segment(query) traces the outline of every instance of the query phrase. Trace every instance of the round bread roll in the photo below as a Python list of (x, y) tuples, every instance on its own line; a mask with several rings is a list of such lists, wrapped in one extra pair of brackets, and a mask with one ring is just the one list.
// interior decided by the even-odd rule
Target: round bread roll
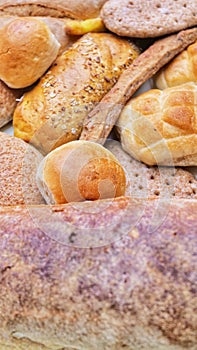
[(10, 88), (23, 88), (29, 86), (41, 77), (50, 66), (56, 58), (60, 47), (59, 43), (48, 27), (44, 22), (34, 18), (16, 18), (0, 29), (0, 55), (1, 59), (0, 72), (0, 79), (4, 81)]
[(94, 200), (106, 198), (112, 198), (124, 195), (126, 187), (126, 178), (123, 168), (113, 154), (102, 146), (93, 142), (85, 141), (73, 141), (57, 148), (47, 155), (40, 164), (37, 174), (37, 185), (44, 198), (48, 204), (61, 204), (69, 202), (76, 202), (86, 200)]
[(143, 93), (136, 97), (131, 98), (123, 110), (117, 124), (118, 131), (120, 136), (123, 149), (135, 158), (149, 165), (184, 166), (197, 166), (197, 113), (196, 107), (197, 95), (197, 84), (190, 82), (174, 87), (169, 88), (162, 90), (156, 89), (152, 89)]

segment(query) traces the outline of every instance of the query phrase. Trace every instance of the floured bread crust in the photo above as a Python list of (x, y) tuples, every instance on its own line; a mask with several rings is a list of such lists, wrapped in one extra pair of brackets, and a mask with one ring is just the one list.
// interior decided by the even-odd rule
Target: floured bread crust
[(142, 38), (153, 37), (157, 37), (176, 32), (197, 25), (197, 21), (196, 0), (186, 2), (183, 0), (174, 1), (164, 0), (160, 1), (156, 0), (141, 0), (143, 1), (135, 0), (121, 0), (123, 1), (115, 0), (109, 0), (104, 6), (101, 13), (102, 18), (107, 28), (118, 35)]

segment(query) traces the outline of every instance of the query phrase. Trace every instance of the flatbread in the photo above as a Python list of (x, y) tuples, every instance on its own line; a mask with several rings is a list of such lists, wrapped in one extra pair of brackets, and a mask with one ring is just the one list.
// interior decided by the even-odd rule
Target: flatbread
[(197, 25), (197, 0), (189, 0), (191, 1), (179, 0), (174, 1), (164, 0), (160, 1), (156, 0), (141, 0), (143, 1), (135, 0), (121, 0), (123, 1), (115, 0), (109, 0), (104, 6), (101, 15), (106, 27), (118, 35), (143, 38), (150, 37), (156, 37), (167, 34), (174, 33), (187, 28)]

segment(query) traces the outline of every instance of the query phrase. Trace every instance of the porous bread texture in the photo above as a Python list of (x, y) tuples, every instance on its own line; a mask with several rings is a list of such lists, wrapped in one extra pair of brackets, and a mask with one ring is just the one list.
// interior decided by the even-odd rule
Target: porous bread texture
[(196, 0), (190, 1), (180, 0), (176, 1), (164, 0), (161, 1), (157, 0), (122, 0), (121, 2), (117, 0), (108, 0), (101, 10), (101, 15), (106, 27), (111, 31), (119, 35), (141, 38), (154, 37), (159, 37), (168, 34), (177, 32), (184, 29), (192, 27), (197, 25), (197, 19)]
[(25, 143), (24, 141), (4, 133), (0, 132), (0, 163), (1, 167), (0, 176), (0, 206), (9, 206), (37, 204), (43, 204), (45, 203), (36, 184), (36, 175), (37, 169), (43, 157), (38, 151), (31, 146)]

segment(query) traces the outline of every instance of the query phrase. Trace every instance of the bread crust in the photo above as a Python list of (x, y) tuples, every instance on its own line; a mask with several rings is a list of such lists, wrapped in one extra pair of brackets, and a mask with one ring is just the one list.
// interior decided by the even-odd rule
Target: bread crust
[(101, 9), (106, 0), (85, 0), (87, 1), (77, 0), (73, 1), (67, 0), (53, 0), (52, 3), (47, 0), (1, 0), (0, 7), (0, 14), (3, 15), (33, 16), (40, 16), (63, 17), (67, 17), (79, 19), (86, 19), (91, 18), (98, 17)]
[(186, 83), (181, 85), (163, 90), (153, 89), (146, 92), (130, 100), (123, 110), (117, 125), (123, 147), (127, 152), (137, 159), (149, 165), (186, 166), (193, 166), (197, 165), (197, 138), (196, 117), (197, 87), (195, 83)]
[(138, 56), (138, 52), (137, 48), (126, 40), (119, 38), (112, 34), (108, 33), (90, 33), (85, 35), (74, 44), (58, 58), (52, 67), (36, 86), (36, 87), (26, 94), (21, 102), (15, 110), (13, 123), (15, 136), (19, 137), (31, 143), (45, 154), (65, 143), (78, 139), (81, 132), (84, 118), (110, 89), (115, 83), (123, 70)]
[(156, 350), (195, 350), (197, 342), (196, 333), (197, 324), (196, 311), (196, 256), (197, 204), (196, 200), (135, 200), (120, 198), (112, 201), (101, 201), (74, 205), (6, 208), (0, 208), (0, 225), (1, 233), (0, 248), (2, 252), (0, 259), (0, 301), (0, 343), (3, 349), (30, 350), (55, 350), (69, 347), (78, 349), (133, 350), (149, 349)]
[(192, 27), (197, 25), (196, 0), (191, 1), (186, 3), (184, 0), (173, 1), (165, 0), (160, 1), (154, 0), (140, 0), (142, 1), (134, 0), (122, 0), (121, 2), (117, 0), (109, 0), (102, 8), (101, 15), (107, 28), (118, 35), (142, 38), (153, 37), (159, 37), (168, 34), (174, 33), (184, 29)]
[(162, 68), (154, 78), (155, 86), (160, 89), (164, 89), (168, 87), (171, 87), (183, 84), (187, 82), (197, 82), (197, 40), (194, 44), (190, 45), (182, 52), (178, 55), (170, 62), (166, 66)]
[(159, 71), (159, 69), (165, 65), (179, 53), (184, 50), (187, 46), (196, 41), (197, 37), (197, 28), (185, 30), (173, 35), (158, 40), (141, 54), (136, 59), (121, 75), (118, 81), (109, 92), (105, 95), (97, 106), (89, 113), (84, 121), (83, 128), (80, 139), (85, 140), (90, 140), (104, 144), (114, 125), (117, 121), (123, 108), (126, 103), (142, 84)]

